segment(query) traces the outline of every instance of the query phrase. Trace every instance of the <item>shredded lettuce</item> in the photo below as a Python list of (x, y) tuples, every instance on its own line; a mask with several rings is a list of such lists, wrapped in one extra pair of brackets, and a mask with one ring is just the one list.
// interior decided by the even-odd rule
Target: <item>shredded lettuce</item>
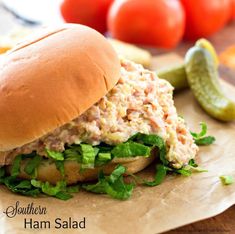
[(193, 172), (201, 173), (204, 172), (208, 172), (208, 170), (206, 170), (198, 166), (198, 164), (196, 164), (194, 159), (190, 159), (187, 165), (186, 165), (179, 169), (171, 168), (167, 167), (168, 171), (178, 174), (180, 174), (187, 177), (187, 176), (191, 176)]
[(214, 143), (216, 139), (214, 138), (216, 137), (210, 136), (206, 136), (207, 132), (207, 127), (206, 123), (202, 122), (200, 124), (201, 128), (201, 132), (199, 133), (197, 133), (191, 132), (192, 137), (193, 136), (195, 143), (196, 144), (200, 146), (205, 145), (209, 145)]
[(46, 148), (45, 150), (48, 156), (49, 157), (55, 160), (60, 161), (64, 161), (64, 154), (61, 152), (53, 151)]
[(0, 167), (0, 179), (4, 178), (5, 174), (5, 170), (4, 167)]
[(73, 197), (72, 196), (72, 195), (67, 192), (66, 186), (66, 182), (64, 181), (60, 181), (54, 186), (52, 185), (48, 182), (43, 182), (33, 179), (31, 180), (31, 184), (35, 187), (40, 189), (42, 193), (43, 193), (47, 195), (56, 197), (62, 200), (67, 200)]
[(184, 176), (190, 176), (193, 172), (197, 172), (199, 173), (204, 172), (208, 172), (208, 171), (199, 167), (198, 166), (195, 162), (194, 159), (191, 159), (188, 163), (188, 165), (184, 166), (183, 167), (179, 169), (174, 169), (176, 168), (169, 167), (163, 164), (157, 164), (156, 169), (156, 173), (153, 181), (147, 181), (138, 176), (131, 174), (130, 174), (135, 180), (137, 182), (144, 185), (149, 186), (155, 186), (159, 185), (163, 182), (165, 178), (168, 173), (173, 173), (180, 174)]
[(130, 141), (129, 142), (123, 143), (120, 144), (113, 148), (113, 149), (111, 152), (114, 158), (134, 157), (139, 156), (143, 156), (147, 157), (150, 156), (151, 151), (151, 147), (146, 146), (143, 144), (138, 143)]
[(82, 185), (82, 188), (88, 191), (95, 193), (104, 194), (108, 194), (110, 197), (121, 200), (125, 200), (129, 198), (131, 195), (134, 188), (134, 184), (128, 184), (124, 182), (123, 177), (124, 172), (125, 174), (126, 168), (121, 165), (118, 165), (110, 175), (111, 176), (105, 176), (102, 170), (101, 173), (100, 171), (98, 182), (95, 184), (86, 184)]
[(27, 174), (33, 176), (31, 175), (35, 175), (36, 170), (40, 164), (42, 160), (42, 157), (36, 154), (35, 155), (32, 159), (29, 159), (29, 160), (24, 169), (24, 170)]
[(111, 153), (107, 152), (109, 153), (99, 153), (95, 160), (95, 166), (97, 167), (102, 166), (106, 164), (112, 160), (112, 158)]
[(58, 171), (59, 169), (59, 171), (61, 174), (63, 178), (65, 175), (64, 161), (55, 161), (55, 164)]
[[(134, 157), (138, 156), (149, 157), (154, 147), (158, 147), (160, 154), (160, 159), (167, 164), (165, 159), (166, 151), (166, 147), (163, 139), (158, 136), (142, 134), (138, 133), (127, 141), (116, 146), (112, 146), (102, 143), (98, 146), (92, 146), (87, 144), (83, 144), (67, 146), (64, 152), (58, 152), (47, 149), (45, 149), (48, 156), (55, 164), (63, 177), (65, 176), (64, 162), (67, 160), (74, 160), (81, 164), (82, 169), (98, 167), (106, 164), (116, 157), (118, 158), (123, 157)], [(38, 195), (41, 193), (59, 198), (60, 199), (65, 200), (71, 197), (71, 192), (77, 192), (80, 188), (77, 186), (67, 186), (64, 181), (57, 183), (55, 187), (48, 182), (43, 182), (33, 179), (30, 181), (26, 180), (21, 182), (16, 178), (20, 171), (20, 167), (21, 161), (25, 158), (29, 158), (25, 168), (25, 172), (30, 175), (35, 175), (36, 170), (42, 161), (42, 157), (35, 153), (28, 155), (20, 155), (15, 158), (11, 171), (12, 175), (9, 179), (4, 178), (4, 183), (13, 191), (34, 196)], [(88, 191), (107, 194), (114, 198), (124, 200), (130, 197), (134, 187), (134, 184), (128, 184), (124, 182), (123, 176), (126, 170), (124, 166), (118, 165), (109, 176), (105, 176), (102, 170), (99, 174), (99, 179), (97, 183), (93, 184), (83, 184), (82, 188)], [(166, 167), (162, 165), (158, 165), (156, 175), (154, 181), (144, 181), (146, 185), (152, 186), (160, 184), (163, 180), (166, 174)], [(2, 175), (4, 176), (4, 170), (1, 171)]]
[(216, 137), (211, 136), (207, 136), (200, 139), (195, 139), (195, 142), (198, 146), (209, 145), (214, 143), (216, 139), (214, 138)]
[(82, 169), (90, 168), (94, 168), (95, 166), (96, 157), (99, 151), (99, 149), (90, 145), (86, 144), (81, 144), (79, 145), (74, 145), (70, 146), (64, 151), (65, 159), (65, 160), (76, 161), (81, 164)]
[(92, 145), (84, 144), (80, 144), (80, 152), (82, 156), (82, 168), (94, 168), (95, 166), (95, 162), (96, 154), (97, 156), (99, 150), (97, 148), (90, 146)]
[(12, 165), (11, 172), (11, 176), (15, 177), (19, 175), (20, 173), (20, 168), (22, 159), (22, 155), (17, 155), (14, 160)]
[(133, 140), (131, 141), (136, 141), (142, 144), (147, 145), (154, 147), (157, 147), (159, 151), (159, 155), (160, 159), (164, 165), (168, 165), (169, 162), (167, 161), (166, 156), (166, 146), (164, 141), (160, 136), (152, 134), (147, 135), (147, 134), (138, 133), (129, 139)]
[(167, 167), (166, 167), (162, 164), (157, 164), (156, 168), (156, 172), (155, 177), (153, 181), (146, 181), (145, 179), (143, 184), (148, 186), (152, 186), (150, 187), (160, 185), (164, 180), (167, 174)]
[[(58, 152), (47, 149), (45, 151), (49, 158), (50, 162), (55, 163), (56, 167), (60, 172), (63, 177), (65, 177), (65, 173), (64, 162), (70, 160), (75, 161), (80, 164), (83, 171), (89, 168), (99, 167), (107, 164), (114, 158), (136, 157), (137, 156), (149, 157), (155, 148), (158, 149), (160, 161), (156, 164), (156, 172), (153, 181), (148, 181), (135, 175), (131, 175), (137, 180), (141, 180), (142, 185), (151, 186), (156, 186), (162, 183), (168, 173), (174, 173), (189, 176), (194, 172), (205, 172), (206, 170), (199, 168), (193, 159), (190, 160), (187, 165), (179, 169), (171, 168), (169, 163), (166, 158), (167, 151), (165, 141), (159, 136), (153, 134), (147, 135), (148, 134), (137, 133), (126, 142), (113, 146), (102, 143), (98, 146), (94, 146), (82, 143), (82, 144), (65, 145), (65, 149), (64, 152)], [(56, 185), (52, 185), (48, 182), (44, 182), (36, 180), (36, 174), (38, 166), (45, 160), (34, 152), (27, 155), (18, 155), (14, 160), (11, 169), (11, 176), (7, 176), (4, 167), (0, 168), (0, 182), (6, 185), (11, 191), (25, 195), (36, 196), (43, 194), (61, 199), (66, 200), (72, 197), (71, 193), (78, 192), (80, 187), (88, 191), (95, 193), (106, 194), (116, 199), (125, 200), (130, 197), (134, 188), (134, 183), (126, 183), (123, 176), (126, 172), (126, 168), (122, 165), (118, 165), (109, 176), (105, 176), (103, 171), (100, 171), (99, 175), (98, 182), (93, 184), (87, 184), (68, 186), (65, 181), (59, 181)], [(209, 136), (206, 137), (207, 127), (205, 123), (201, 123), (202, 129), (200, 133), (191, 133), (195, 141), (199, 145), (204, 145), (209, 144), (215, 140), (213, 137)], [(26, 165), (24, 171), (31, 176), (32, 180), (22, 180), (17, 178), (20, 172), (21, 161), (27, 159)], [(225, 177), (226, 184), (231, 182), (230, 178)]]
[(43, 193), (47, 194), (51, 196), (55, 196), (56, 194), (62, 190), (65, 190), (66, 184), (66, 182), (65, 181), (61, 181), (57, 182), (56, 186), (51, 185), (49, 182), (44, 182), (38, 181), (34, 179), (33, 180), (32, 178), (31, 183), (34, 187), (41, 188)]
[(77, 161), (79, 163), (83, 162), (82, 161), (82, 156), (79, 152), (79, 146), (75, 145), (73, 145), (69, 147), (64, 151), (65, 160), (70, 161)]
[(57, 198), (61, 200), (64, 200), (65, 201), (70, 199), (73, 198), (73, 194), (72, 196), (70, 193), (63, 191), (58, 192), (55, 196)]
[(225, 185), (229, 185), (234, 183), (234, 178), (232, 176), (226, 175), (222, 175), (224, 176), (220, 176), (220, 178), (221, 182)]
[(192, 166), (193, 167), (198, 167), (198, 163), (197, 165), (194, 159), (190, 159), (188, 163), (188, 165)]
[(36, 197), (37, 196), (40, 194), (40, 190), (31, 185), (30, 181), (28, 180), (22, 180), (18, 179), (14, 176), (8, 176), (3, 179), (2, 182), (4, 184), (8, 187), (8, 189), (15, 193), (18, 193), (23, 195)]

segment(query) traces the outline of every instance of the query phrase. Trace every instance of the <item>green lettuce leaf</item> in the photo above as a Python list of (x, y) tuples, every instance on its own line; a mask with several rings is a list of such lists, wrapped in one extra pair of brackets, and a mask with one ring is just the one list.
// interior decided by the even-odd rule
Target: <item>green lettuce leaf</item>
[(63, 178), (65, 175), (64, 161), (55, 161), (55, 164), (58, 171), (59, 169), (59, 171), (61, 174)]
[(62, 191), (58, 192), (55, 196), (57, 198), (61, 200), (64, 200), (65, 201), (70, 199), (74, 197), (69, 193), (64, 191)]
[(180, 174), (184, 176), (192, 176), (190, 175), (194, 172), (200, 173), (204, 172), (208, 172), (208, 170), (198, 167), (198, 166), (192, 158), (187, 165), (179, 169), (172, 168), (168, 168), (168, 170), (175, 173)]
[(32, 186), (29, 180), (22, 180), (13, 188), (18, 189), (31, 189), (32, 187)]
[(206, 136), (208, 137), (204, 137), (200, 139), (195, 139), (195, 142), (198, 146), (209, 145), (214, 143), (216, 139), (214, 138), (216, 137), (210, 136)]
[(112, 154), (114, 158), (134, 157), (139, 156), (143, 156), (147, 157), (150, 156), (151, 152), (151, 147), (149, 147), (139, 143), (133, 142), (129, 141), (131, 142), (122, 143), (116, 146), (112, 149), (111, 154)]
[(11, 176), (14, 177), (18, 176), (20, 173), (20, 168), (22, 159), (22, 155), (17, 155), (14, 160), (12, 165), (11, 172)]
[(188, 165), (192, 166), (193, 167), (198, 167), (198, 164), (196, 164), (194, 159), (190, 159), (188, 163)]
[(53, 151), (48, 149), (45, 149), (46, 152), (48, 156), (49, 157), (55, 160), (60, 161), (64, 161), (64, 156), (62, 152)]
[(207, 132), (207, 127), (206, 123), (202, 122), (200, 124), (201, 128), (201, 132), (199, 133), (197, 133), (191, 132), (192, 137), (193, 136), (195, 143), (196, 144), (200, 146), (213, 144), (215, 141), (216, 140), (215, 137), (211, 136), (206, 136)]
[(33, 175), (34, 175), (36, 170), (40, 164), (42, 160), (42, 157), (36, 154), (33, 158), (29, 159), (29, 160), (26, 165), (24, 169), (24, 170), (27, 174), (32, 176)]
[(48, 182), (43, 182), (33, 179), (32, 178), (31, 183), (32, 185), (37, 188), (41, 189), (41, 192), (47, 195), (52, 196), (53, 196), (62, 200), (67, 200), (73, 197), (72, 196), (72, 195), (67, 192), (66, 186), (66, 182), (64, 181), (60, 181), (54, 186), (52, 185)]
[(125, 173), (126, 169), (124, 166), (118, 165), (110, 175), (111, 176), (106, 177), (107, 181), (111, 183), (112, 184), (113, 184), (117, 181), (118, 181), (120, 177), (123, 177), (121, 176)]
[(207, 134), (207, 127), (206, 123), (202, 122), (200, 124), (201, 128), (201, 132), (197, 133), (191, 132), (191, 134), (195, 139), (199, 139), (203, 137)]
[(220, 175), (221, 182), (225, 185), (229, 185), (234, 183), (234, 178), (232, 176), (226, 175), (222, 175), (221, 177)]
[(124, 172), (125, 174), (126, 169), (122, 165), (118, 165), (111, 174), (110, 176), (105, 176), (102, 170), (99, 174), (99, 179), (97, 183), (95, 184), (86, 184), (82, 185), (82, 188), (86, 190), (94, 193), (107, 194), (113, 198), (121, 200), (125, 200), (129, 198), (131, 196), (134, 186), (134, 184), (128, 184), (124, 182), (123, 177)]
[(111, 153), (107, 153), (109, 152), (105, 153), (99, 153), (95, 160), (95, 166), (97, 167), (102, 166), (106, 164), (112, 160), (112, 158)]
[(138, 133), (132, 137), (131, 140), (136, 141), (140, 143), (154, 147), (157, 147), (159, 150), (159, 155), (160, 159), (164, 165), (168, 165), (169, 162), (168, 161), (166, 158), (166, 152), (167, 154), (166, 147), (164, 140), (159, 136), (152, 134), (147, 135), (147, 134)]
[(80, 144), (80, 152), (82, 156), (82, 168), (94, 168), (95, 166), (95, 162), (96, 154), (97, 156), (99, 150), (97, 148), (90, 146), (92, 145), (84, 144)]
[(144, 185), (151, 186), (156, 186), (162, 183), (164, 180), (167, 174), (167, 167), (163, 166), (165, 165), (159, 164), (156, 166), (156, 170), (155, 179), (152, 181), (148, 181), (144, 180)]
[(31, 181), (25, 180), (16, 179), (14, 176), (4, 177), (4, 183), (8, 188), (10, 190), (15, 193), (18, 193), (23, 195), (36, 197), (37, 196), (40, 194), (40, 190), (39, 189), (34, 187), (30, 184), (28, 183)]
[(4, 178), (5, 174), (5, 168), (4, 167), (0, 167), (0, 179), (3, 178)]
[(79, 152), (78, 146), (73, 145), (71, 146), (67, 149), (64, 151), (65, 159), (65, 160), (72, 161), (77, 161), (78, 163), (82, 163), (82, 156)]

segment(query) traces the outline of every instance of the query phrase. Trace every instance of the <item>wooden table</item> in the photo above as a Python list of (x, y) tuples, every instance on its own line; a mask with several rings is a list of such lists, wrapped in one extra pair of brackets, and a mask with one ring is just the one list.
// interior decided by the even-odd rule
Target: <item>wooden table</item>
[[(190, 233), (212, 234), (210, 233), (219, 234), (235, 234), (235, 206), (233, 206), (221, 214), (216, 216), (212, 218), (201, 221), (167, 232), (167, 234), (177, 234), (175, 233), (184, 234)], [(228, 46), (235, 45), (235, 22), (233, 22), (224, 29), (209, 39), (213, 44), (218, 52), (219, 53), (223, 52)], [(224, 79), (235, 86), (235, 70), (229, 70), (224, 67), (220, 67), (221, 74), (223, 79)], [(175, 53), (176, 52), (183, 56), (189, 47), (190, 48), (194, 43), (183, 43), (180, 47), (176, 49)]]

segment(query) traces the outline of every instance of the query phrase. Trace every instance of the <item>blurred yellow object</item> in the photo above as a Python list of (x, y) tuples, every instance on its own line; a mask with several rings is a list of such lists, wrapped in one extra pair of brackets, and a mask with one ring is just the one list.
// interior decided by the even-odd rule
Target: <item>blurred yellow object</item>
[(18, 27), (16, 28), (15, 28), (8, 33), (2, 36), (0, 36), (0, 54), (4, 53), (9, 50), (13, 47), (26, 36), (30, 34), (33, 31), (27, 28)]
[(220, 59), (221, 63), (231, 68), (235, 69), (235, 45), (228, 47), (227, 49), (220, 54)]
[[(0, 44), (0, 54), (2, 54), (6, 52), (10, 49), (12, 48), (7, 46), (1, 45), (1, 42)], [(1, 39), (0, 38), (0, 40), (1, 40)]]
[(133, 61), (136, 63), (142, 64), (143, 66), (148, 67), (150, 66), (152, 58), (151, 54), (146, 50), (140, 48), (131, 44), (122, 42), (118, 40), (112, 39), (108, 38), (110, 39), (108, 39), (118, 54), (125, 58), (126, 59)]
[(198, 46), (202, 48), (204, 48), (208, 50), (212, 56), (214, 60), (214, 62), (218, 68), (219, 63), (219, 59), (214, 47), (213, 46), (209, 41), (203, 38), (196, 41), (196, 46)]

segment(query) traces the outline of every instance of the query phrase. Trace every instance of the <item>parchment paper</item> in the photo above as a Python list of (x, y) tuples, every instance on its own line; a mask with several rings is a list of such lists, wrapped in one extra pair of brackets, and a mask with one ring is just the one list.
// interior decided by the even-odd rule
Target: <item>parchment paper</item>
[[(209, 130), (209, 134), (216, 136), (216, 143), (211, 146), (201, 147), (197, 159), (200, 166), (209, 170), (209, 172), (205, 173), (194, 174), (190, 177), (176, 176), (168, 176), (165, 182), (159, 186), (151, 188), (147, 187), (137, 187), (134, 191), (133, 195), (130, 200), (124, 201), (118, 201), (105, 196), (82, 192), (78, 193), (74, 198), (66, 202), (51, 198), (35, 198), (25, 197), (10, 193), (5, 187), (0, 187), (0, 233), (18, 234), (25, 233), (32, 233), (36, 230), (24, 229), (24, 218), (36, 220), (47, 220), (51, 221), (52, 225), (51, 229), (38, 229), (36, 233), (97, 233), (101, 234), (110, 233), (119, 233), (138, 234), (142, 233), (151, 234), (163, 232), (174, 228), (210, 217), (220, 213), (235, 203), (235, 184), (227, 186), (222, 185), (219, 178), (220, 175), (231, 175), (235, 177), (235, 123), (226, 124), (214, 120), (205, 114), (200, 108), (192, 96), (191, 91), (187, 90), (180, 93), (175, 96), (175, 101), (179, 114), (184, 116), (192, 130), (199, 131), (199, 122), (204, 121), (208, 124)], [(15, 205), (16, 201), (20, 201), (20, 206), (26, 206), (33, 201), (35, 207), (38, 206), (46, 207), (47, 211), (47, 215), (18, 215), (13, 218), (8, 218), (3, 212), (7, 207)], [(86, 228), (82, 230), (78, 229), (74, 229), (65, 230), (61, 229), (57, 230), (53, 228), (54, 219), (59, 218), (68, 220), (69, 216), (78, 221), (86, 217)], [(233, 97), (235, 93), (235, 88), (225, 84), (228, 93)], [(148, 168), (140, 174), (154, 175), (151, 168)]]

